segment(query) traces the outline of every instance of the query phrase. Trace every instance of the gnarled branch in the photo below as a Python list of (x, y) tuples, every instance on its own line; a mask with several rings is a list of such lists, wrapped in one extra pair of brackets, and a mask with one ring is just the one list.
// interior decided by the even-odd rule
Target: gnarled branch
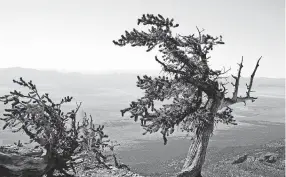
[(239, 96), (241, 97), (237, 97), (238, 92), (239, 80), (241, 76), (241, 67), (242, 69), (243, 65), (242, 66), (243, 58), (240, 64), (237, 65), (239, 65), (238, 76), (232, 76), (236, 81), (234, 85), (233, 83), (231, 84), (235, 87), (235, 91), (233, 93), (233, 97), (231, 98), (224, 98), (224, 99), (221, 104), (220, 109), (233, 104), (243, 102), (246, 106), (246, 101), (251, 100), (253, 103), (257, 98), (258, 97), (253, 97), (249, 94), (254, 91), (250, 90), (252, 89), (253, 82), (255, 75), (256, 72), (259, 65), (259, 63), (262, 57), (260, 57), (257, 62), (254, 70), (251, 76), (249, 83), (249, 84), (250, 85), (246, 84), (247, 88), (246, 96), (245, 97)]
[(238, 72), (237, 76), (232, 75), (232, 76), (235, 80), (235, 84), (231, 83), (235, 88), (234, 89), (232, 100), (235, 102), (237, 101), (237, 98), (239, 83), (241, 75), (241, 71), (243, 66), (243, 56), (240, 64), (238, 64), (239, 66)]
[(249, 97), (250, 97), (250, 92), (253, 92), (251, 90), (253, 82), (254, 77), (256, 72), (259, 65), (259, 61), (261, 60), (262, 56), (258, 59), (258, 60), (256, 64), (255, 68), (251, 76), (250, 81), (248, 86), (246, 83), (247, 89), (246, 96)]

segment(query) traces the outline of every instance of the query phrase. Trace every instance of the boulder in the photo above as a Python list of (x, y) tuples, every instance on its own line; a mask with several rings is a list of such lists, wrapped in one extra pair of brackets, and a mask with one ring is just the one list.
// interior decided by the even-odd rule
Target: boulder
[(0, 148), (0, 152), (11, 154), (17, 154), (23, 156), (33, 156), (38, 157), (42, 155), (44, 151), (43, 149), (39, 147), (33, 148), (21, 147), (14, 145), (4, 145), (6, 146), (1, 146)]
[(275, 163), (277, 161), (278, 155), (279, 154), (273, 153), (267, 153), (265, 156), (265, 158), (266, 162), (271, 163)]
[(259, 161), (262, 161), (260, 162), (264, 161), (270, 163), (275, 163), (277, 161), (278, 155), (279, 154), (275, 153), (267, 152), (266, 154), (262, 154), (259, 159)]
[(4, 177), (29, 177), (36, 176), (42, 173), (45, 169), (46, 165), (43, 158), (37, 156), (41, 154), (40, 151), (41, 150), (33, 151), (33, 149), (29, 150), (22, 147), (8, 146), (2, 147), (4, 146), (0, 147), (0, 166), (1, 176)]
[(232, 163), (233, 164), (237, 164), (242, 163), (247, 160), (248, 155), (246, 154), (242, 156), (238, 156)]
[(0, 166), (1, 176), (6, 177), (29, 177), (36, 176), (42, 172), (43, 172), (46, 166), (46, 165), (43, 159), (38, 157), (32, 157), (17, 155), (8, 154), (2, 153), (0, 151)]

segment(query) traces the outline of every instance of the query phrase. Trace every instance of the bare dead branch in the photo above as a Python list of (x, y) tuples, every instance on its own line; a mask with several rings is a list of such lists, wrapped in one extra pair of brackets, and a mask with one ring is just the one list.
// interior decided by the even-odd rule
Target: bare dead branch
[(237, 65), (239, 65), (238, 74), (237, 76), (232, 75), (232, 76), (235, 80), (235, 84), (232, 83), (232, 84), (235, 88), (234, 89), (232, 100), (235, 101), (237, 100), (237, 96), (238, 92), (239, 83), (241, 75), (241, 70), (243, 66), (243, 56), (240, 64)]
[(228, 73), (231, 69), (232, 68), (230, 68), (226, 70), (224, 66), (223, 69), (220, 74), (221, 75)]
[(197, 32), (198, 31), (200, 43), (202, 39), (202, 37), (201, 33), (205, 30), (204, 29), (200, 30), (196, 25)]
[(77, 113), (81, 106), (82, 102), (81, 101), (78, 105), (76, 102), (77, 107), (75, 111), (75, 115)]
[(250, 85), (246, 84), (247, 88), (246, 96), (244, 97), (237, 97), (237, 95), (239, 83), (241, 68), (243, 67), (242, 65), (242, 61), (239, 65), (240, 67), (238, 71), (238, 76), (231, 76), (236, 80), (235, 84), (231, 83), (234, 87), (235, 85), (235, 90), (233, 94), (233, 98), (225, 98), (221, 104), (220, 109), (233, 104), (243, 102), (245, 106), (246, 105), (246, 101), (250, 101), (249, 100), (253, 102), (257, 99), (257, 97), (253, 97), (249, 94), (254, 91), (250, 90), (252, 89), (253, 82), (255, 75), (256, 72), (259, 65), (259, 63), (262, 57), (260, 57), (257, 62), (254, 70), (251, 76), (249, 84)]
[(247, 87), (246, 97), (250, 97), (250, 92), (253, 92), (251, 90), (253, 82), (254, 77), (256, 72), (259, 65), (260, 59), (261, 61), (262, 55), (258, 60), (256, 64), (255, 68), (251, 76), (250, 80), (249, 85), (246, 85)]

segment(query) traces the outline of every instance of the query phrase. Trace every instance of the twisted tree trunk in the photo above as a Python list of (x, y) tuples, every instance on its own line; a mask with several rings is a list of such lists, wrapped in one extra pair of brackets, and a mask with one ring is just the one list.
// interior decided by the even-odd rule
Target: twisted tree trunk
[(212, 123), (207, 125), (205, 125), (207, 126), (203, 129), (201, 134), (195, 137), (195, 138), (192, 142), (189, 148), (188, 154), (181, 172), (176, 176), (178, 177), (201, 177), (201, 172), (202, 166), (204, 163), (207, 149), (208, 145), (209, 139), (213, 131), (214, 124)]
[(181, 171), (177, 176), (178, 177), (201, 177), (201, 173), (202, 167), (204, 163), (207, 149), (210, 137), (212, 135), (214, 128), (214, 115), (222, 104), (223, 100), (219, 94), (216, 98), (209, 99), (207, 104), (206, 109), (210, 111), (210, 116), (205, 118), (205, 123), (203, 127), (200, 132), (196, 133), (195, 137), (192, 141), (183, 167)]

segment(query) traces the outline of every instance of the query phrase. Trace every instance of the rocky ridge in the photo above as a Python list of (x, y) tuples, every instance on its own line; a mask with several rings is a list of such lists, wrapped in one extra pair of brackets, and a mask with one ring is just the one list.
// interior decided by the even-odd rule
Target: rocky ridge
[[(0, 146), (0, 165), (1, 177), (34, 177), (41, 173), (45, 169), (46, 165), (43, 158), (44, 151), (41, 147), (32, 148), (28, 148), (15, 145)], [(103, 168), (97, 168), (95, 167), (90, 169), (86, 169), (82, 163), (78, 163), (76, 166), (76, 170), (77, 172), (76, 176), (81, 177), (139, 177), (143, 177), (125, 168), (117, 168), (109, 163), (109, 169)], [(77, 162), (82, 162), (82, 159), (78, 159)]]

